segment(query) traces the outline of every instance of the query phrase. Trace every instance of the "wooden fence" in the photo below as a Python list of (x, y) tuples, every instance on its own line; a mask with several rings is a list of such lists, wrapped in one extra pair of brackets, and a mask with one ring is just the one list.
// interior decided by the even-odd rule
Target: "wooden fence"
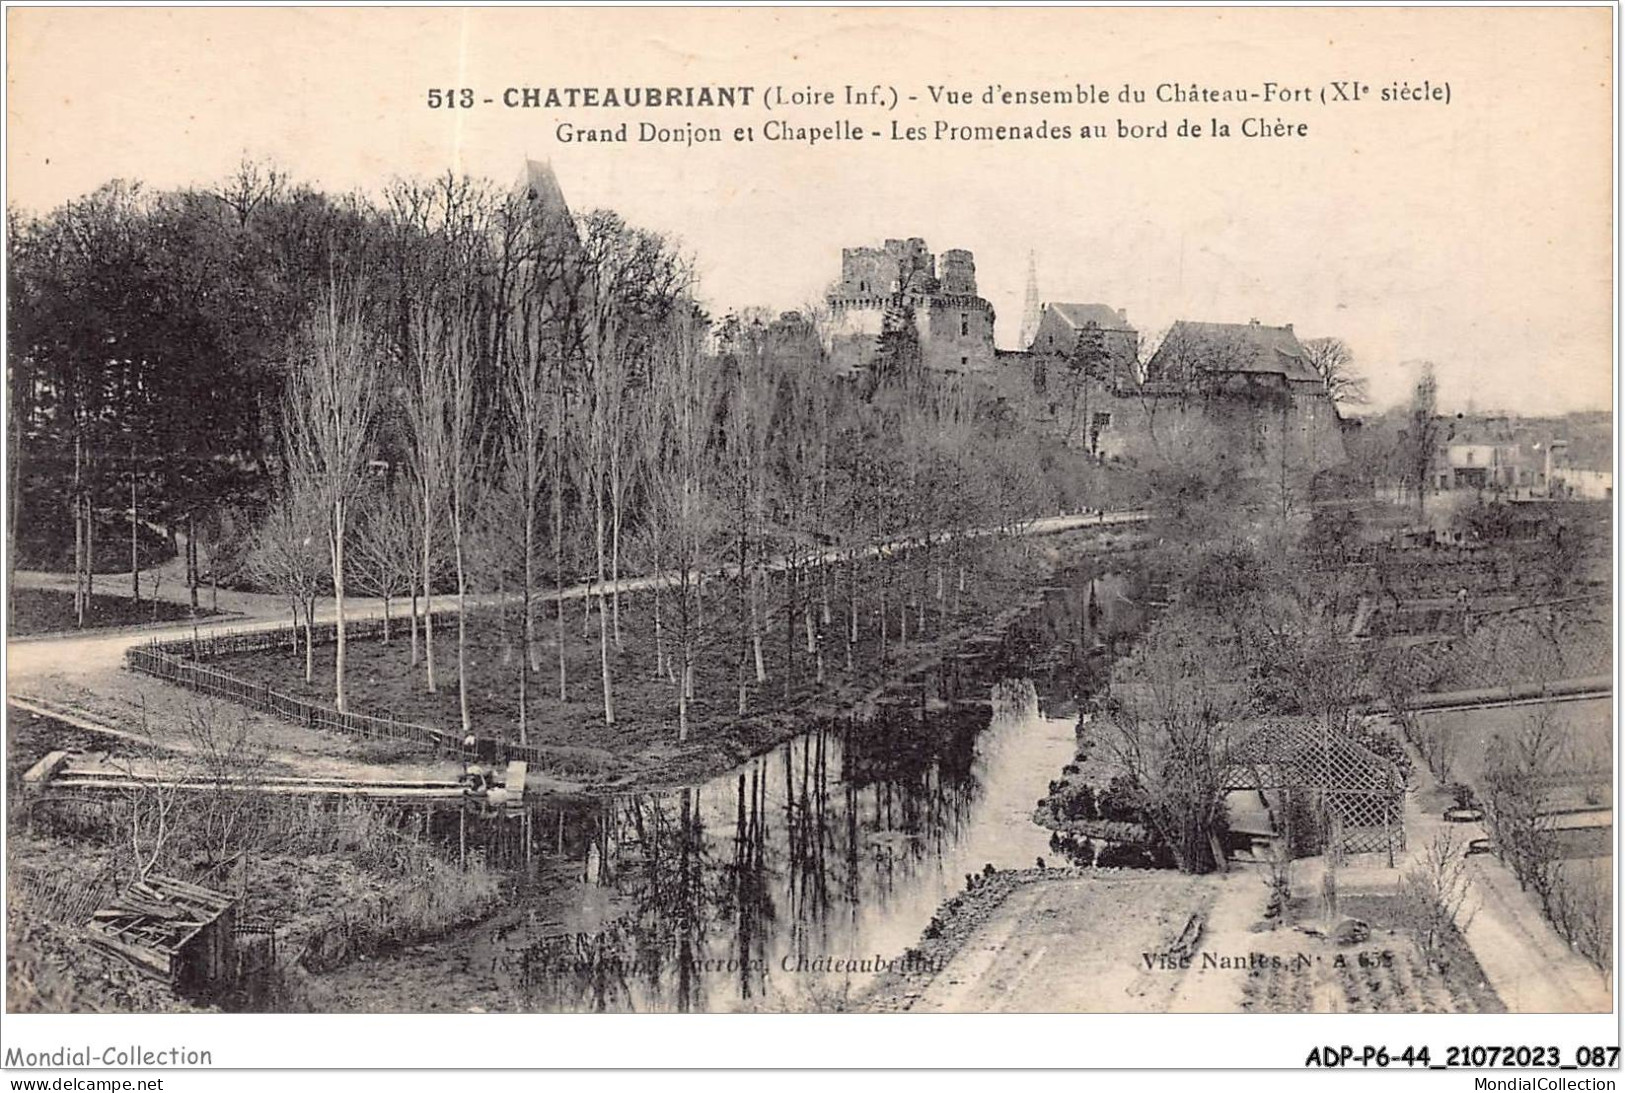
[[(590, 772), (564, 750), (476, 737), (469, 748), (458, 733), (377, 714), (346, 712), (274, 690), (269, 683), (253, 683), (202, 663), (219, 656), (291, 648), (291, 627), (276, 629), (204, 635), (138, 646), (125, 650), (127, 668), (202, 694), (225, 699), (296, 724), (368, 738), (402, 741), (460, 758), (477, 758), (486, 762), (525, 761), (534, 769), (570, 775)], [(358, 640), (382, 633), (382, 620), (364, 620), (347, 624), (347, 638)], [(336, 641), (336, 624), (314, 626), (311, 636), (315, 642)]]
[(37, 913), (53, 921), (67, 925), (80, 925), (118, 890), (111, 876), (105, 874), (88, 883), (77, 877), (49, 875), (39, 869), (19, 866), (11, 870), (9, 877), (15, 895), (22, 897)]

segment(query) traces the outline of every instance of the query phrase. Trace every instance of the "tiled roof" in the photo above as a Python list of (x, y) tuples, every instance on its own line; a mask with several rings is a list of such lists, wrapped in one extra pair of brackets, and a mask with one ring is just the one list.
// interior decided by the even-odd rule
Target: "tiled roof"
[(539, 202), (546, 213), (569, 217), (571, 211), (549, 162), (526, 159), (519, 185), (528, 200)]
[(1053, 310), (1072, 326), (1079, 328), (1092, 323), (1104, 330), (1121, 330), (1132, 331), (1134, 328), (1122, 318), (1116, 310), (1106, 305), (1097, 303), (1052, 303), (1045, 305), (1047, 309)]
[(1176, 352), (1190, 355), (1199, 368), (1207, 371), (1279, 374), (1290, 380), (1319, 381), (1320, 377), (1310, 363), (1306, 352), (1290, 327), (1279, 327), (1256, 324), (1199, 322), (1179, 320), (1171, 327), (1156, 356)]

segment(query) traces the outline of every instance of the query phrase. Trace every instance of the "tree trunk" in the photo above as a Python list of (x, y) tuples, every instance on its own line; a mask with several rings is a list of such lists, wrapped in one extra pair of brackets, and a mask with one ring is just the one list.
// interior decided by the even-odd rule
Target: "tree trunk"
[(846, 631), (846, 667), (849, 673), (853, 670), (855, 649), (859, 635), (857, 586), (856, 579), (856, 558), (849, 558), (847, 562), (848, 584), (848, 617)]
[(797, 572), (793, 559), (785, 576), (786, 592), (785, 645), (786, 659), (784, 675), (784, 698), (787, 705), (791, 701), (795, 664), (795, 643), (797, 595)]
[(767, 679), (763, 650), (759, 603), (761, 592), (762, 574), (753, 571), (749, 597), (751, 638), (757, 684), (765, 683)]
[(687, 742), (689, 727), (689, 707), (691, 684), (691, 660), (692, 654), (688, 635), (685, 632), (681, 647), (681, 681), (679, 687), (679, 742)]
[(619, 569), (622, 508), (620, 473), (618, 465), (613, 469), (611, 548), (610, 576), (612, 583), (611, 597), (614, 643), (617, 650), (623, 647), (620, 613), (620, 573)]
[(658, 680), (667, 674), (663, 643), (662, 605), (659, 551), (657, 547), (655, 559), (655, 569), (657, 576), (653, 589), (653, 632), (655, 648), (655, 657), (654, 678)]
[(130, 483), (131, 515), (131, 562), (132, 592), (135, 603), (139, 605), (141, 597), (138, 539), (139, 515), (137, 505), (137, 492), (132, 453), (132, 465)]
[(881, 662), (885, 664), (888, 654), (889, 644), (888, 640), (889, 636), (888, 629), (889, 625), (888, 614), (889, 609), (887, 604), (886, 589), (888, 581), (882, 581), (878, 589), (879, 606), (880, 644), (880, 654)]
[(199, 581), (198, 559), (196, 543), (196, 529), (195, 514), (189, 513), (187, 519), (187, 570), (190, 606), (194, 615), (199, 607), (199, 599), (198, 595)]
[[(455, 544), (458, 590), (457, 654), (459, 711), (462, 730), (465, 737), (472, 735), (471, 720), (468, 698), (468, 676), (466, 654), (466, 620), (467, 616), (466, 595), (467, 586), (461, 526), (455, 530), (456, 540)], [(460, 521), (459, 515), (453, 518)]]
[(904, 566), (900, 582), (902, 586), (898, 597), (899, 619), (899, 632), (898, 641), (899, 647), (906, 646), (908, 639), (909, 606), (908, 602), (907, 587), (908, 574), (907, 569), (907, 560), (905, 555)]
[(315, 599), (312, 595), (305, 600), (305, 620), (304, 624), (305, 644), (305, 682), (310, 685), (314, 680), (313, 633)]
[(608, 606), (605, 602), (606, 590), (606, 553), (604, 508), (601, 493), (595, 489), (594, 509), (595, 543), (597, 564), (600, 659), (605, 725), (615, 725), (612, 669), (610, 655), (611, 637), (609, 627)]
[(334, 501), (331, 551), (336, 619), (335, 678), (335, 705), (340, 714), (347, 711), (345, 688), (346, 646), (345, 590), (344, 577), (345, 508), (343, 498)]
[(433, 553), (432, 549), (433, 533), (432, 517), (433, 513), (431, 492), (425, 482), (423, 494), (422, 578), (423, 596), (423, 642), (427, 689), (430, 694), (437, 692), (434, 657), (432, 580), (433, 576)]
[(86, 542), (85, 557), (85, 579), (87, 611), (93, 602), (94, 592), (94, 535), (95, 529), (94, 508), (88, 493), (85, 498), (85, 538)]
[(564, 579), (563, 548), (562, 484), (564, 480), (563, 429), (563, 404), (562, 393), (556, 393), (554, 401), (554, 476), (552, 491), (557, 660), (558, 676), (558, 697), (561, 703), (568, 701), (563, 586)]
[(410, 658), (410, 666), (414, 668), (419, 664), (420, 658), (419, 633), (419, 594), (415, 578), (411, 583)]
[(74, 550), (74, 608), (77, 627), (83, 628), (86, 621), (87, 600), (84, 577), (85, 569), (84, 499), (82, 464), (82, 439), (76, 434), (74, 444), (73, 496), (72, 503), (75, 539)]
[(22, 462), (21, 425), (14, 406), (8, 412), (9, 429), (7, 443), (9, 482), (8, 528), (6, 618), (8, 633), (15, 631), (15, 577), (18, 564), (17, 539), (21, 509), (20, 484), (22, 479), (21, 466)]

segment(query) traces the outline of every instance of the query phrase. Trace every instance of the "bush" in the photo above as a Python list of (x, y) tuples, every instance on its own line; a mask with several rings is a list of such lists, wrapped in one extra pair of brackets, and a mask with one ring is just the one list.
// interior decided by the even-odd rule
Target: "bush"
[(1094, 863), (1101, 868), (1118, 868), (1141, 869), (1174, 868), (1175, 864), (1171, 853), (1165, 846), (1143, 843), (1103, 843)]
[(1087, 784), (1070, 787), (1060, 800), (1060, 815), (1066, 819), (1095, 819), (1098, 815), (1096, 796), (1093, 787)]
[(1049, 845), (1052, 852), (1062, 855), (1075, 867), (1086, 868), (1096, 865), (1096, 843), (1087, 837), (1081, 837), (1066, 833), (1057, 832), (1052, 834)]
[(1139, 802), (1139, 792), (1132, 779), (1127, 774), (1119, 774), (1114, 776), (1106, 789), (1099, 794), (1096, 801), (1098, 816), (1102, 819), (1141, 824), (1143, 817)]

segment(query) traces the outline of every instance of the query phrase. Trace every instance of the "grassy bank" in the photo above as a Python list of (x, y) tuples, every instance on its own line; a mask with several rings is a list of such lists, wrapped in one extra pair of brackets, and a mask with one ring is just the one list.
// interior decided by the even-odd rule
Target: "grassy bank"
[[(303, 1010), (320, 1009), (321, 975), (352, 961), (444, 934), (482, 919), (499, 904), (500, 878), (477, 859), (461, 866), (429, 842), (411, 836), (412, 816), (391, 815), (367, 802), (267, 799), (255, 815), (251, 832), (223, 867), (199, 868), (188, 838), (160, 857), (156, 869), (236, 896), (238, 921), (266, 924), (275, 929), (275, 955), (239, 941), (239, 957), (246, 963), (238, 981), (215, 993), (183, 997), (88, 943), (83, 913), (71, 913), (64, 900), (18, 894), (25, 887), (14, 882), (8, 908), (8, 972), (13, 1010), (25, 1012), (166, 1012), (199, 1008)], [(119, 890), (138, 875), (125, 844), (123, 801), (98, 808), (37, 809), (26, 828), (15, 815), (9, 836), (9, 870), (49, 878), (48, 891)]]
[[(622, 596), (618, 643), (609, 647), (616, 722), (605, 723), (597, 617), (586, 600), (565, 603), (565, 698), (559, 698), (557, 630), (551, 603), (538, 608), (537, 669), (524, 678), (528, 742), (548, 750), (547, 772), (602, 788), (649, 788), (679, 784), (717, 773), (805, 728), (809, 719), (844, 712), (896, 679), (928, 666), (970, 638), (997, 630), (1042, 585), (1060, 560), (1122, 539), (1098, 533), (1074, 533), (1049, 540), (984, 542), (965, 554), (964, 578), (945, 550), (940, 562), (887, 574), (884, 562), (862, 566), (858, 575), (857, 640), (851, 641), (851, 588), (845, 571), (803, 574), (793, 587), (789, 575), (777, 575), (766, 588), (758, 621), (763, 669), (758, 676), (748, 610), (741, 610), (737, 583), (714, 582), (704, 596), (704, 640), (697, 644), (688, 740), (679, 740), (675, 600), (662, 596), (660, 627), (655, 625), (655, 597), (648, 593)], [(349, 706), (456, 731), (461, 723), (455, 620), (440, 618), (436, 631), (437, 691), (428, 692), (424, 665), (414, 665), (404, 620), (387, 641), (351, 642), (346, 653)], [(520, 683), (525, 667), (520, 611), (514, 607), (470, 612), (464, 660), (471, 728), (476, 736), (518, 741)], [(281, 649), (223, 656), (210, 664), (242, 678), (312, 702), (331, 700), (334, 648), (317, 647), (312, 682), (304, 681), (304, 655)], [(744, 676), (745, 710), (740, 713), (740, 677)]]
[[(71, 591), (19, 587), (12, 592), (12, 624), (10, 633), (14, 636), (64, 632), (80, 629)], [(99, 594), (90, 597), (84, 629), (96, 629), (178, 621), (194, 617), (194, 612), (186, 605), (163, 600), (142, 599), (139, 603), (130, 596)], [(195, 614), (200, 618), (214, 614), (201, 607)]]

